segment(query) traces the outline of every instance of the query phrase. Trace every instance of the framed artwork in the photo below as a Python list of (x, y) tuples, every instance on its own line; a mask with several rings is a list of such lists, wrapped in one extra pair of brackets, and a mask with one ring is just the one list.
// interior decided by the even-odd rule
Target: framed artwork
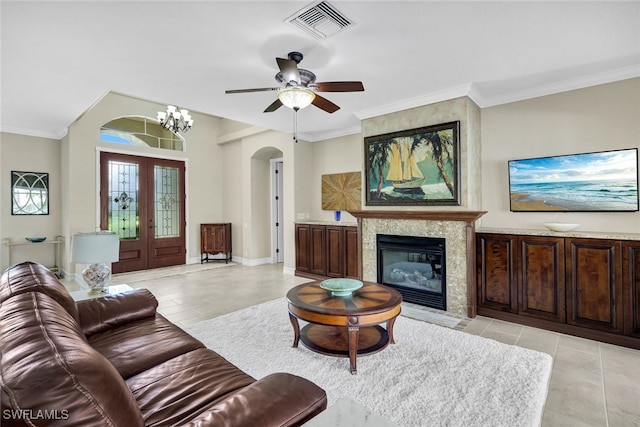
[(460, 205), (460, 182), (459, 159), (460, 154), (459, 133), (460, 121), (441, 124), (365, 138), (366, 206), (416, 205)]
[(361, 172), (349, 172), (342, 173), (322, 175), (322, 182), (321, 186), (322, 194), (322, 203), (321, 208), (324, 210), (343, 210), (352, 211), (361, 209)]
[(11, 175), (12, 215), (49, 215), (49, 174), (37, 172), (11, 171)]

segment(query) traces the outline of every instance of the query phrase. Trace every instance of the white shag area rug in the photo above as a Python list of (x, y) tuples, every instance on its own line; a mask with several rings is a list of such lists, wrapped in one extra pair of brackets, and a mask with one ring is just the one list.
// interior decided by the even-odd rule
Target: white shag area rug
[(381, 352), (357, 358), (357, 375), (350, 375), (348, 358), (338, 358), (315, 353), (301, 345), (292, 349), (293, 331), (288, 315), (286, 299), (282, 298), (254, 306), (193, 325), (186, 330), (213, 350), (256, 379), (274, 372), (288, 372), (311, 380), (327, 392), (329, 406), (346, 396), (399, 426), (474, 426), (491, 427), (540, 426), (552, 365), (552, 357), (546, 354), (399, 316), (394, 325), (395, 345), (391, 344)]

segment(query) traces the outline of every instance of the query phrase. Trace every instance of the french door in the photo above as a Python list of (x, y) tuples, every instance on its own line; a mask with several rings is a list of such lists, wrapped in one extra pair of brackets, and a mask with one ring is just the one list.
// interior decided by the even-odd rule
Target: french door
[(116, 232), (120, 237), (120, 260), (112, 265), (112, 272), (117, 273), (185, 264), (186, 260), (185, 230), (186, 226), (185, 213), (185, 164), (180, 161), (102, 152), (100, 159), (100, 184), (101, 228)]

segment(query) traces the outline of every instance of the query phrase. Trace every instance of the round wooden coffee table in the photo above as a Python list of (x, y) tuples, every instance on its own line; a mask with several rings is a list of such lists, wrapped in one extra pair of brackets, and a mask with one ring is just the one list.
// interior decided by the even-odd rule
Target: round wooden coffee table
[[(364, 282), (363, 287), (356, 291), (349, 297), (332, 296), (331, 292), (320, 287), (320, 282), (312, 282), (292, 288), (287, 294), (289, 316), (294, 330), (294, 338), (293, 347), (297, 347), (300, 340), (309, 349), (316, 352), (337, 357), (350, 357), (350, 373), (357, 374), (356, 359), (357, 355), (371, 354), (383, 349), (390, 343), (394, 344), (393, 327), (396, 318), (401, 312), (402, 295), (397, 291), (389, 287), (374, 283)], [(300, 330), (298, 319), (310, 322)], [(386, 329), (379, 325), (386, 322)]]

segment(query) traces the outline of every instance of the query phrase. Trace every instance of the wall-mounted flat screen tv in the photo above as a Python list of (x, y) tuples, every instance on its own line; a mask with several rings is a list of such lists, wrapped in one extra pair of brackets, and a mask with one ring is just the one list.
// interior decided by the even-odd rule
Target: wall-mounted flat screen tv
[(551, 211), (598, 212), (609, 211), (614, 212), (639, 211), (638, 190), (638, 148), (626, 149), (515, 160), (508, 161), (509, 177), (510, 209), (514, 212), (534, 212)]

